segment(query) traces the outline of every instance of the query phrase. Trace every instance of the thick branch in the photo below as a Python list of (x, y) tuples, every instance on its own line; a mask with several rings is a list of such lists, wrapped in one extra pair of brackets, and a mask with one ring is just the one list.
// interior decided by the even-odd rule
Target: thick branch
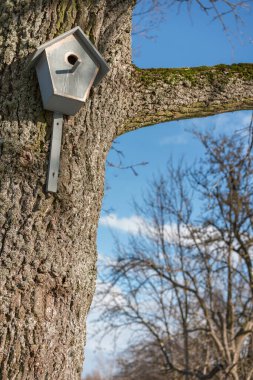
[(230, 111), (253, 109), (253, 64), (236, 64), (232, 65), (220, 65), (212, 67), (207, 67), (172, 69), (145, 69), (133, 68), (132, 104), (129, 113), (129, 118), (121, 133), (142, 127), (167, 121), (198, 117), (202, 117)]

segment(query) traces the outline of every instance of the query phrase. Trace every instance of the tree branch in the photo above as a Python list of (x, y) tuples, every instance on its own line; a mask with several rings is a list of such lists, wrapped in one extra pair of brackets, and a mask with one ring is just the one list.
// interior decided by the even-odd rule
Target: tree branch
[(253, 64), (246, 64), (222, 65), (210, 67), (185, 68), (173, 69), (139, 69), (133, 65), (132, 100), (127, 121), (118, 134), (142, 127), (168, 121), (190, 118), (207, 116), (230, 111), (253, 109)]

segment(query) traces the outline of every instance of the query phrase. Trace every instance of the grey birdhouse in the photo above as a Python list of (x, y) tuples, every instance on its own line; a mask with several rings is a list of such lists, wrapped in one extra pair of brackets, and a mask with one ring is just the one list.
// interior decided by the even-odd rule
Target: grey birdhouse
[(59, 168), (63, 118), (63, 114), (68, 115), (75, 115), (81, 108), (89, 94), (92, 85), (97, 85), (107, 73), (109, 69), (108, 65), (100, 54), (83, 32), (80, 27), (76, 27), (69, 31), (40, 46), (32, 58), (31, 65), (35, 66), (38, 78), (44, 109), (54, 111), (54, 117), (47, 184), (47, 191), (53, 192), (57, 192), (57, 183)]
[(40, 46), (31, 61), (36, 67), (37, 74), (41, 92), (44, 109), (63, 113), (67, 115), (75, 115), (80, 109), (88, 96), (91, 86), (99, 83), (104, 76), (108, 72), (109, 68), (105, 61), (97, 50), (82, 31), (80, 27), (76, 27), (69, 31)]

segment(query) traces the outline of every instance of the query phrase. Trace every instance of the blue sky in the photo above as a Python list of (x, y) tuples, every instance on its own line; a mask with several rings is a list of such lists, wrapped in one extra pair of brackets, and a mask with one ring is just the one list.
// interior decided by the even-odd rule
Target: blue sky
[[(133, 197), (140, 200), (148, 180), (164, 170), (167, 160), (172, 156), (176, 163), (183, 155), (189, 164), (204, 153), (199, 142), (193, 137), (189, 131), (195, 128), (213, 128), (217, 131), (227, 132), (246, 127), (249, 123), (251, 116), (251, 111), (223, 114), (201, 119), (193, 119), (167, 123), (141, 129), (127, 134), (117, 139), (115, 147), (124, 153), (123, 165), (126, 166), (145, 161), (148, 165), (137, 167), (138, 176), (134, 175), (131, 170), (120, 170), (107, 168), (106, 181), (110, 188), (105, 195), (103, 206), (103, 210), (111, 210), (109, 215), (102, 211), (97, 243), (99, 253), (102, 257), (111, 256), (113, 248), (112, 231), (125, 242), (127, 238), (127, 230), (134, 231), (136, 227), (136, 221), (134, 213), (131, 207), (131, 201)], [(237, 62), (253, 62), (253, 11), (245, 9), (241, 14), (245, 24), (236, 24), (231, 16), (224, 19), (229, 31), (224, 32), (221, 25), (218, 21), (212, 22), (211, 18), (206, 16), (198, 7), (192, 7), (190, 14), (185, 6), (178, 12), (176, 8), (167, 10), (163, 16), (163, 20), (149, 34), (147, 38), (139, 34), (133, 35), (133, 62), (140, 67), (184, 67), (206, 65), (213, 65), (221, 63), (231, 64)], [(88, 340), (86, 350), (85, 374), (91, 372), (98, 364), (98, 357), (101, 357), (101, 349), (106, 359), (106, 354), (112, 350), (112, 341), (106, 340), (99, 351), (95, 351), (98, 343), (92, 336), (94, 329), (92, 325), (88, 324)], [(111, 151), (107, 160), (117, 163), (118, 158), (114, 151)], [(155, 17), (151, 13), (149, 17)]]

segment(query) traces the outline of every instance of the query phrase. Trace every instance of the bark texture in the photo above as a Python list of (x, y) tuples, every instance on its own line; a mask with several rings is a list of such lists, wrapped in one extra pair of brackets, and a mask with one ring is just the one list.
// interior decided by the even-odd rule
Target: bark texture
[[(94, 291), (96, 275), (96, 231), (103, 194), (105, 158), (114, 138), (121, 133), (149, 124), (172, 119), (171, 114), (163, 109), (173, 109), (179, 84), (167, 83), (162, 92), (159, 85), (165, 82), (148, 75), (149, 81), (143, 81), (143, 73), (131, 65), (131, 15), (133, 0), (3, 0), (0, 5), (0, 259), (1, 263), (0, 270), (0, 379), (31, 380), (71, 380), (80, 379), (85, 338), (85, 322)], [(52, 114), (43, 110), (36, 75), (27, 66), (31, 55), (39, 45), (77, 25), (80, 26), (104, 56), (111, 67), (109, 74), (97, 88), (93, 89), (84, 107), (77, 116), (65, 119), (59, 183), (59, 191), (55, 195), (45, 193), (45, 186), (48, 152), (52, 121)], [(231, 100), (229, 108), (214, 109), (211, 113), (252, 107), (252, 68), (249, 64), (248, 69), (251, 77), (246, 79), (241, 73), (230, 75), (241, 86), (239, 103)], [(198, 97), (198, 89), (201, 85), (191, 83), (180, 95), (180, 103), (190, 109), (173, 118), (203, 116), (203, 106), (199, 107), (202, 115), (190, 110)], [(204, 80), (207, 94), (213, 91), (223, 104), (224, 87), (209, 86)], [(196, 72), (194, 81), (204, 76)]]
[[(106, 156), (118, 126), (124, 122), (125, 113), (124, 90), (129, 73), (125, 66), (131, 62), (130, 53), (130, 1), (125, 1), (24, 1), (3, 1), (0, 6), (1, 23), (0, 38), (1, 43), (0, 72), (1, 89), (0, 94), (1, 171), (0, 184), (0, 226), (1, 293), (0, 376), (1, 380), (20, 379), (76, 380), (80, 378), (83, 361), (83, 350), (85, 339), (85, 321), (94, 291), (96, 272), (96, 232), (103, 192), (104, 166)], [(36, 46), (79, 24), (98, 47), (111, 66), (111, 71), (101, 85), (93, 90), (89, 99), (77, 117), (65, 119), (59, 186), (58, 194), (46, 194), (44, 190), (52, 119), (52, 113), (43, 111), (35, 72), (26, 69), (30, 53), (34, 53)]]
[[(180, 68), (182, 69), (140, 69), (136, 67), (133, 70), (133, 84), (132, 106), (127, 124), (125, 129), (129, 130), (148, 125), (174, 120), (197, 117), (203, 117), (219, 113), (240, 110), (253, 109), (253, 64), (235, 64), (230, 66), (226, 65), (220, 65), (212, 67)], [(124, 133), (124, 126), (122, 132)]]

